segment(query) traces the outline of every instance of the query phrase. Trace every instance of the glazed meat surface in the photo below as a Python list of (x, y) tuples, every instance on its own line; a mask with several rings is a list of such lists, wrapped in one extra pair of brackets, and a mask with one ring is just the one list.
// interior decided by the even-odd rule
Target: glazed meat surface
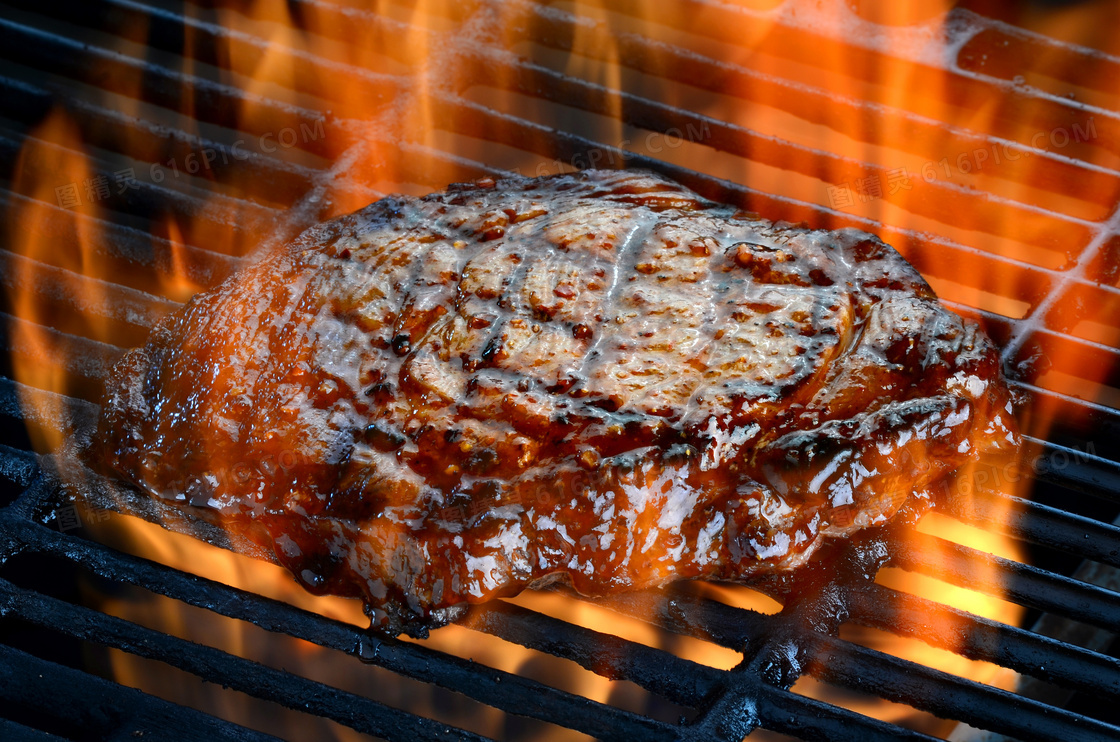
[(926, 282), (897, 252), (869, 234), (852, 230), (818, 231), (767, 222), (645, 172), (590, 172), (539, 179), (484, 180), (418, 199), (395, 196), (311, 229), (290, 245), (190, 301), (115, 366), (99, 429), (107, 467), (130, 483), (261, 543), (310, 590), (360, 597), (377, 627), (393, 632), (451, 621), (464, 607), (559, 577), (590, 596), (696, 578), (740, 580), (800, 566), (824, 540), (887, 521), (909, 498), (928, 499), (931, 488), (985, 448), (1015, 446), (1011, 408), (994, 347), (976, 327), (943, 308)]

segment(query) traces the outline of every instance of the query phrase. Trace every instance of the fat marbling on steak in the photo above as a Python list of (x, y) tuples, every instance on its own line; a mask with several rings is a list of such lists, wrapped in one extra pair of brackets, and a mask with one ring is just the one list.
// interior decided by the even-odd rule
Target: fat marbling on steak
[(582, 594), (597, 595), (691, 578), (739, 580), (800, 566), (823, 541), (880, 523), (987, 447), (1015, 445), (1010, 404), (993, 345), (975, 326), (943, 308), (923, 278), (879, 238), (855, 230), (818, 231), (767, 222), (648, 173), (595, 171), (537, 179), (482, 180), (419, 199), (395, 196), (309, 230), (287, 247), (199, 296), (156, 328), (145, 347), (128, 352), (112, 373), (100, 428), (110, 469), (145, 491), (211, 517), (271, 550), (309, 590), (362, 597), (376, 626), (393, 631), (447, 622), (467, 605), (517, 593), (542, 578), (564, 577)]

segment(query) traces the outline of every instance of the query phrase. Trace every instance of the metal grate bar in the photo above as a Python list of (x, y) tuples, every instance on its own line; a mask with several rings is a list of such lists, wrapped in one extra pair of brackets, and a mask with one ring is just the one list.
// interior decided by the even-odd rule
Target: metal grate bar
[[(72, 376), (92, 382), (98, 389), (112, 365), (122, 352), (120, 348), (94, 340), (65, 334), (53, 329), (31, 323), (0, 312), (0, 347), (39, 366), (44, 372), (48, 369), (61, 370)], [(47, 339), (49, 349), (30, 343), (25, 339), (31, 336)]]
[(689, 594), (681, 586), (671, 586), (659, 591), (643, 591), (590, 599), (569, 591), (564, 592), (572, 597), (588, 601), (626, 616), (650, 623), (674, 633), (711, 642), (723, 647), (739, 651), (769, 631), (768, 617), (754, 611), (737, 609), (716, 601)]
[[(19, 706), (21, 714), (50, 719), (49, 726), (70, 739), (96, 739), (165, 738), (172, 732), (178, 740), (237, 742), (281, 742), (276, 738), (230, 723), (84, 672), (38, 658), (0, 643), (0, 700)], [(26, 728), (0, 719), (0, 738), (14, 742), (25, 739), (47, 741), (64, 739), (53, 734), (34, 732), (34, 736), (20, 736)], [(104, 713), (89, 713), (93, 709), (101, 709)]]
[[(1117, 369), (1117, 363), (1120, 359), (1120, 349), (1101, 343), (1062, 335), (1052, 330), (1044, 331), (1031, 327), (1031, 337), (1017, 353), (1017, 357), (1042, 357), (1047, 359), (1046, 370), (1052, 370), (1075, 376), (1084, 373), (1085, 367), (1102, 370), (1100, 383), (1115, 388), (1120, 388), (1120, 373)], [(1086, 297), (1089, 302), (1085, 306), (1107, 307), (1110, 303), (1116, 305), (1120, 315), (1120, 295), (1107, 291), (1108, 296)], [(1029, 324), (1020, 323), (1020, 328)], [(1028, 381), (1032, 374), (1026, 374)]]
[(25, 488), (30, 485), (34, 478), (38, 475), (39, 467), (38, 457), (32, 452), (12, 447), (4, 444), (0, 444), (0, 477), (18, 487)]
[(916, 707), (946, 718), (953, 718), (981, 728), (1041, 742), (1065, 738), (1076, 728), (1082, 740), (1114, 741), (1120, 733), (1119, 728), (1004, 691), (833, 638), (815, 634), (811, 639), (816, 645), (815, 661), (808, 668), (811, 674), (824, 681), (859, 690)]
[[(267, 49), (269, 53), (284, 53), (284, 50), (263, 39), (257, 39), (244, 34), (232, 34), (227, 30), (213, 24), (202, 23), (184, 16), (175, 18), (180, 22), (189, 26), (210, 45), (221, 42), (234, 43), (233, 36), (240, 43), (250, 40), (261, 49)], [(326, 60), (301, 56), (298, 61), (302, 68), (317, 65), (330, 73), (347, 75), (350, 79), (369, 83), (370, 73), (330, 63)], [(383, 99), (389, 102), (404, 94), (409, 88), (407, 80), (379, 76), (378, 85), (390, 85), (389, 89), (381, 90), (374, 95), (371, 91), (371, 100)], [(153, 44), (176, 52), (191, 51), (182, 49), (174, 36), (162, 33), (155, 33), (149, 41)], [(204, 86), (211, 83), (195, 77), (161, 69), (162, 74), (184, 86)], [(331, 127), (329, 138), (334, 140), (345, 128), (339, 128), (335, 119), (322, 119), (321, 115), (306, 110), (304, 114), (309, 122), (301, 122), (311, 127), (310, 120), (316, 116), (325, 121)], [(103, 49), (97, 49), (92, 53), (101, 63), (110, 64), (109, 59), (115, 63), (125, 64), (116, 59), (118, 55)], [(440, 158), (443, 162), (438, 160), (432, 163), (411, 163), (419, 173), (433, 170), (433, 165), (446, 164), (446, 159)], [(322, 87), (316, 79), (303, 80), (303, 89), (313, 92), (320, 92)], [(491, 168), (470, 168), (467, 173), (486, 174)], [(165, 21), (170, 17), (167, 11), (150, 10)], [(82, 71), (79, 67), (67, 71), (70, 76), (81, 78)], [(176, 108), (177, 98), (169, 98), (165, 103), (172, 108)], [(124, 74), (127, 70), (128, 64), (135, 65), (135, 61), (131, 61), (123, 67), (117, 70), (117, 74)], [(342, 143), (353, 142), (353, 134), (347, 132)], [(56, 41), (64, 46), (73, 45), (71, 41), (64, 39)], [(283, 108), (283, 104), (270, 100), (269, 105)], [(434, 182), (444, 186), (447, 182), (444, 177)], [(233, 96), (242, 95), (238, 91), (230, 89), (229, 94)], [(233, 122), (224, 120), (223, 125), (233, 126)], [(257, 134), (263, 133), (250, 129), (250, 133)], [(398, 142), (394, 139), (391, 143), (395, 148)], [(140, 6), (130, 6), (131, 11)], [(46, 35), (51, 39), (56, 39), (51, 35)], [(243, 100), (239, 105), (246, 105)], [(455, 177), (462, 177), (460, 173)]]
[(63, 738), (42, 731), (36, 730), (14, 722), (3, 719), (0, 719), (0, 737), (10, 742), (60, 742)]
[(271, 202), (292, 203), (312, 187), (312, 181), (318, 171), (284, 160), (267, 156), (244, 146), (238, 147), (152, 122), (84, 101), (73, 92), (61, 88), (35, 85), (0, 75), (0, 93), (7, 101), (6, 113), (18, 115), (20, 121), (30, 125), (42, 120), (59, 101), (65, 101), (66, 113), (82, 130), (89, 144), (122, 152), (131, 158), (146, 156), (149, 163), (170, 160), (185, 164), (189, 155), (199, 156), (202, 151), (214, 153), (207, 161), (207, 170), (219, 180), (235, 179)]
[[(1032, 327), (1033, 340), (1028, 350), (1020, 351), (1019, 357), (1024, 357), (1026, 353), (1047, 353), (1053, 357), (1054, 368), (1075, 373), (1077, 369), (1065, 364), (1062, 359), (1069, 357), (1090, 359), (1094, 366), (1103, 372), (1102, 382), (1115, 387), (1120, 385), (1115, 365), (1120, 359), (1120, 349), (1110, 345), (1064, 333), (1044, 326)], [(961, 315), (981, 321), (994, 337), (1005, 343), (1015, 334), (1016, 327), (1027, 321), (1012, 319), (949, 301), (942, 300), (944, 304)], [(1120, 288), (1108, 286), (1090, 285), (1088, 281), (1074, 281), (1070, 287), (1072, 291), (1087, 292), (1079, 298), (1084, 305), (1097, 307), (1104, 311), (1120, 303)], [(1061, 271), (1049, 271), (1045, 274), (1050, 281), (1056, 278), (1066, 279), (1069, 275)], [(1040, 297), (1032, 291), (1019, 295), (1030, 299), (1033, 307)], [(1025, 368), (1023, 376), (1031, 370)], [(1067, 322), (1077, 321), (1067, 318)]]
[[(34, 550), (59, 556), (107, 579), (153, 589), (170, 598), (213, 611), (230, 618), (248, 621), (267, 630), (282, 633), (351, 655), (404, 676), (444, 687), (505, 711), (568, 726), (605, 739), (673, 739), (675, 728), (535, 682), (431, 650), (424, 646), (373, 635), (361, 629), (218, 583), (112, 551), (105, 547), (9, 518), (7, 532), (19, 540), (19, 550)], [(20, 507), (36, 507), (24, 502)]]
[(588, 629), (524, 608), (501, 601), (476, 607), (468, 616), (464, 625), (525, 647), (568, 659), (591, 671), (611, 679), (624, 679), (682, 705), (696, 707), (724, 683), (724, 672), (612, 635)]
[[(167, 30), (166, 25), (173, 20), (194, 30), (193, 39), (203, 43), (202, 53), (217, 44), (237, 44), (241, 50), (249, 40), (258, 53), (280, 54), (282, 49), (266, 40), (232, 32), (219, 26), (154, 8), (143, 8), (153, 16), (139, 16), (153, 23), (149, 44), (170, 52), (195, 54), (196, 48), (181, 49), (179, 36)], [(451, 179), (495, 174), (494, 169), (478, 164), (466, 166), (466, 161), (436, 150), (412, 147), (410, 151), (401, 151), (400, 156), (409, 158), (410, 171), (421, 176), (421, 183), (443, 186)], [(321, 68), (321, 72), (334, 75), (343, 74), (363, 84), (373, 81), (381, 92), (366, 91), (376, 99), (384, 99), (386, 103), (397, 100), (410, 89), (407, 81), (372, 74), (353, 67), (340, 66), (320, 58), (296, 55), (297, 71), (311, 67)], [(344, 145), (354, 141), (353, 127), (339, 126), (340, 120), (317, 112), (307, 112), (308, 117), (318, 117), (314, 125), (302, 120), (299, 124), (313, 130), (318, 126), (329, 125), (329, 136), (322, 138), (316, 137), (304, 142), (305, 148), (322, 155), (329, 154), (320, 139), (336, 140)], [(170, 71), (164, 71), (188, 89), (208, 82), (199, 78)], [(303, 91), (318, 94), (324, 91), (318, 80), (305, 80), (300, 87)], [(132, 130), (152, 128), (148, 122), (125, 120), (124, 124)], [(127, 10), (132, 14), (142, 7), (126, 2), (116, 3), (116, 10)], [(360, 126), (365, 140), (376, 139), (377, 131), (367, 131), (368, 127)], [(115, 58), (114, 53), (99, 48), (95, 51), (99, 58)], [(241, 127), (252, 136), (268, 135), (268, 131)], [(128, 65), (113, 68), (117, 75), (128, 74)], [(177, 140), (189, 140), (191, 136), (179, 131), (173, 135)], [(376, 163), (369, 168), (374, 172), (387, 169), (384, 163)], [(78, 16), (86, 15), (87, 3), (79, 3)], [(236, 105), (245, 106), (257, 99), (242, 99)], [(398, 148), (399, 140), (385, 140), (394, 149)], [(82, 69), (74, 69), (72, 76), (82, 78)], [(274, 101), (268, 101), (275, 108), (283, 108), (284, 104)], [(397, 29), (394, 34), (386, 34), (386, 39), (401, 36)], [(170, 109), (177, 108), (177, 99), (169, 102)], [(251, 152), (239, 149), (241, 158)], [(361, 184), (355, 184), (360, 192), (367, 187)], [(371, 193), (367, 195), (372, 200), (381, 194)], [(380, 88), (390, 84), (389, 93)], [(233, 126), (232, 122), (224, 121), (225, 126)], [(126, 88), (121, 93), (130, 94)]]
[[(164, 49), (178, 49), (178, 41), (185, 27), (193, 33), (197, 47), (187, 50), (201, 57), (215, 56), (215, 50), (221, 48), (236, 49), (239, 56), (247, 56), (252, 64), (257, 64), (270, 50), (265, 40), (176, 12), (129, 0), (101, 0), (97, 3), (66, 2), (67, 8), (73, 8), (84, 25), (100, 25), (124, 30), (130, 40)], [(417, 30), (415, 26), (382, 16), (374, 16), (368, 30), (376, 33), (368, 38), (368, 43), (376, 48), (378, 53), (415, 68), (423, 63), (423, 57), (417, 54), (414, 41), (408, 35)], [(370, 14), (332, 4), (331, 9), (345, 23), (370, 20)], [(147, 33), (127, 33), (131, 29), (144, 29)], [(26, 7), (32, 4), (24, 0), (19, 3)], [(331, 29), (315, 29), (321, 32)]]
[[(250, 69), (268, 56), (284, 59), (292, 65), (294, 90), (319, 96), (332, 95), (322, 84), (323, 74), (335, 78), (343, 77), (353, 86), (341, 94), (340, 103), (359, 95), (366, 101), (389, 105), (408, 90), (411, 81), (404, 77), (373, 72), (277, 44), (270, 40), (171, 10), (123, 0), (103, 0), (97, 3), (66, 3), (78, 20), (85, 20), (91, 27), (108, 28), (123, 38), (174, 54), (209, 63), (232, 57), (238, 58)], [(416, 52), (415, 33), (423, 33), (435, 40), (438, 35), (419, 27), (376, 16), (364, 41), (395, 60), (416, 66), (424, 60)], [(186, 75), (161, 67), (158, 71), (161, 77), (190, 86), (200, 85), (211, 94), (221, 96), (222, 101), (241, 98), (245, 94), (233, 88), (217, 89), (211, 81)], [(104, 63), (121, 65), (120, 70), (135, 66), (137, 62), (100, 47), (91, 53)], [(17, 0), (14, 4), (33, 12), (40, 10), (25, 0)], [(56, 67), (68, 70), (66, 76), (82, 78), (82, 71), (68, 67)], [(352, 24), (354, 13), (337, 8), (345, 17), (343, 23)], [(183, 44), (184, 29), (190, 32), (191, 44)], [(302, 108), (303, 113), (312, 118), (322, 115)], [(69, 44), (71, 40), (52, 35), (61, 44)], [(285, 107), (280, 101), (268, 101), (268, 106)], [(167, 108), (177, 108), (177, 99), (172, 97)], [(335, 131), (336, 116), (326, 122)], [(146, 99), (154, 92), (145, 90)]]
[[(741, 694), (743, 703), (757, 704), (758, 726), (783, 733), (800, 735), (805, 739), (833, 740), (843, 732), (848, 735), (857, 729), (869, 739), (898, 739), (903, 732), (895, 726), (786, 692), (777, 687), (730, 677), (726, 673), (606, 634), (586, 629), (506, 603), (497, 603), (479, 607), (468, 619), (468, 625), (515, 643), (569, 659), (605, 677), (628, 680), (684, 705), (695, 706), (714, 693)], [(810, 725), (802, 721), (810, 714), (817, 723)], [(691, 730), (694, 738), (703, 738), (699, 730)], [(913, 739), (930, 739), (913, 732)], [(642, 594), (658, 600), (657, 593)]]
[(1030, 566), (1001, 558), (936, 537), (914, 532), (906, 542), (897, 544), (893, 557), (897, 566), (907, 570), (926, 574), (951, 583), (1048, 612), (1058, 614), (1113, 631), (1120, 629), (1120, 594)]
[[(5, 190), (0, 189), (0, 211), (10, 223), (17, 211), (34, 209), (39, 217), (30, 224), (21, 224), (22, 233), (28, 238), (48, 244), (79, 244), (79, 232), (87, 255), (97, 266), (103, 275), (112, 276), (114, 281), (123, 285), (147, 291), (162, 277), (178, 277), (203, 286), (214, 285), (243, 263), (242, 259), (157, 237), (139, 229), (95, 218)], [(35, 257), (46, 262), (66, 263), (63, 251), (48, 250)]]
[(852, 620), (862, 625), (920, 639), (932, 645), (957, 652), (971, 659), (983, 660), (1094, 695), (1105, 697), (1120, 693), (1120, 660), (1022, 629), (987, 619), (873, 583), (856, 592), (852, 605)]
[[(397, 160), (389, 163), (385, 169), (390, 171), (395, 164), (399, 168), (398, 173), (409, 181), (429, 185), (438, 184), (442, 187), (455, 180), (480, 178), (485, 176), (508, 175), (509, 171), (468, 158), (448, 153), (438, 149), (385, 136), (384, 133), (371, 133), (370, 139), (391, 148), (399, 154)], [(407, 163), (407, 167), (400, 167), (402, 163)]]
[[(239, 112), (252, 105), (269, 109), (271, 121), (286, 121), (314, 130), (320, 123), (331, 127), (331, 136), (352, 142), (352, 137), (344, 129), (335, 127), (318, 112), (253, 95), (232, 86), (185, 74), (154, 64), (4, 19), (0, 19), (0, 55), (41, 71), (82, 81), (92, 69), (102, 71), (98, 81), (104, 89), (125, 95), (141, 94), (144, 100), (176, 111), (188, 96), (192, 99), (196, 116), (205, 122), (233, 129), (241, 128), (257, 136), (269, 133), (267, 129), (240, 121)], [(321, 138), (304, 142), (307, 151), (324, 156), (330, 155)], [(143, 81), (142, 89), (136, 90), (131, 81)]]
[[(807, 670), (806, 663), (814, 659), (814, 639), (807, 638), (817, 633), (835, 631), (841, 618), (836, 607), (846, 601), (844, 596), (864, 572), (880, 559), (876, 549), (854, 549), (849, 543), (830, 564), (829, 574), (819, 573), (800, 583), (796, 596), (789, 596), (780, 615), (765, 618), (766, 631), (745, 646), (746, 660), (732, 672), (738, 683), (728, 688), (705, 712), (697, 727), (698, 733), (738, 740), (748, 730), (743, 707), (755, 704), (748, 685), (762, 681), (766, 687), (786, 688)], [(876, 730), (867, 730), (876, 736)]]
[(1038, 480), (1062, 486), (1115, 502), (1120, 502), (1120, 464), (1098, 456), (1044, 441), (1028, 436), (1024, 436), (1025, 443), (1036, 446), (1041, 453), (1036, 466), (1032, 464), (1032, 473)]
[[(114, 203), (119, 210), (145, 217), (159, 216), (171, 206), (177, 215), (210, 224), (219, 229), (248, 235), (267, 233), (267, 228), (280, 220), (281, 212), (246, 201), (240, 201), (215, 193), (192, 188), (174, 189), (137, 179), (136, 187), (125, 191)], [(30, 138), (19, 141), (0, 134), (0, 165), (13, 168), (22, 145), (30, 144), (42, 152), (49, 152), (58, 159), (73, 162), (83, 161), (81, 154), (56, 145)], [(23, 174), (46, 184), (60, 181), (60, 175), (48, 169), (48, 165), (37, 158), (23, 158)], [(92, 159), (90, 164), (94, 172), (107, 173), (115, 172), (114, 165)]]
[(43, 428), (57, 435), (71, 426), (92, 429), (99, 413), (97, 405), (87, 401), (42, 390), (0, 377), (0, 415), (14, 421)]
[(398, 710), (368, 699), (225, 653), (215, 649), (171, 636), (101, 613), (78, 607), (31, 591), (23, 590), (0, 579), (0, 602), (6, 614), (69, 636), (115, 648), (150, 659), (158, 660), (209, 680), (263, 699), (328, 718), (360, 731), (393, 739), (430, 740), (449, 738), (483, 741), (483, 737)]
[[(790, 81), (732, 63), (713, 60), (702, 55), (634, 34), (607, 29), (605, 23), (533, 3), (520, 5), (531, 17), (513, 27), (526, 29), (533, 40), (564, 51), (578, 52), (599, 61), (615, 61), (644, 73), (766, 105), (780, 100), (783, 109), (805, 120), (831, 128), (858, 140), (867, 134), (862, 128), (867, 112), (890, 115), (888, 129), (900, 131), (900, 142), (910, 142), (909, 147), (928, 146), (946, 141), (936, 128), (967, 138), (972, 132), (949, 128), (937, 118), (940, 110), (899, 114), (883, 106)], [(996, 89), (1002, 97), (1001, 110), (989, 123), (988, 141), (1015, 141), (1039, 130), (1049, 131), (1067, 124), (1083, 110), (1081, 106), (1050, 96), (1040, 96), (1005, 84), (981, 79), (952, 67), (953, 85), (945, 85), (943, 91), (952, 107), (969, 111), (982, 110)], [(816, 34), (809, 29), (797, 28), (785, 36), (802, 40), (786, 44), (776, 42), (770, 47), (776, 52), (803, 48), (799, 61), (826, 68), (831, 58), (853, 59), (868, 51)], [(945, 70), (935, 70), (890, 56), (875, 55), (880, 68), (898, 69), (915, 86), (925, 78), (933, 89), (940, 88)], [(1120, 153), (1120, 116), (1108, 110), (1093, 109), (1106, 133), (1100, 137), (1100, 145)], [(751, 38), (749, 12), (738, 7), (724, 18), (728, 24), (724, 30), (741, 29), (739, 38)], [(784, 29), (764, 13), (754, 17), (778, 34)], [(916, 153), (938, 160), (945, 152), (919, 148)], [(696, 29), (698, 33), (717, 34), (717, 22)], [(583, 45), (574, 49), (574, 28), (578, 26)], [(721, 10), (715, 3), (704, 2), (704, 12)], [(836, 56), (823, 56), (821, 48), (837, 48)]]
[(180, 305), (175, 302), (108, 281), (89, 277), (0, 250), (0, 284), (14, 296), (18, 292), (49, 304), (54, 308), (66, 310), (65, 314), (53, 314), (55, 329), (80, 336), (93, 325), (101, 325), (102, 335), (108, 330), (116, 342), (126, 346), (142, 344), (147, 337), (150, 326)]
[(977, 491), (968, 496), (946, 498), (942, 511), (963, 521), (981, 525), (1032, 543), (1058, 549), (1091, 560), (1120, 567), (1120, 529), (1116, 526), (1021, 498)]
[(1028, 382), (1017, 381), (1009, 379), (1008, 386), (1014, 391), (1024, 393), (1023, 406), (1029, 408), (1044, 404), (1051, 405), (1052, 419), (1056, 421), (1071, 420), (1083, 420), (1097, 428), (1102, 435), (1108, 435), (1110, 431), (1120, 431), (1120, 410), (1098, 403), (1040, 387)]
[(893, 742), (899, 740), (910, 740), (931, 742), (937, 739), (921, 733), (867, 717), (817, 700), (769, 689), (762, 685), (763, 694), (758, 703), (757, 712), (763, 728), (798, 737), (809, 742), (834, 742), (858, 734), (860, 740), (871, 742)]

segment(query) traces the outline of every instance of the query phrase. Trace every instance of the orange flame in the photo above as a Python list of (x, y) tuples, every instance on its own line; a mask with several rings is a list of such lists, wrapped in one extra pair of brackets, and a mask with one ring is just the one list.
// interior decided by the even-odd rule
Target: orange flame
[[(109, 321), (104, 312), (109, 284), (94, 249), (96, 222), (90, 218), (100, 215), (94, 200), (100, 191), (109, 187), (108, 181), (99, 180), (84, 159), (80, 132), (62, 115), (52, 114), (31, 133), (17, 160), (13, 190), (26, 197), (12, 219), (9, 238), (17, 257), (13, 260), (15, 320), (10, 327), (14, 349), (12, 358), (14, 377), (28, 386), (73, 396), (82, 382), (67, 369), (68, 346), (53, 329), (57, 328), (79, 337), (102, 341), (109, 336)], [(67, 431), (34, 426), (29, 431), (37, 450), (45, 452), (57, 449)], [(38, 396), (21, 400), (24, 405), (40, 404), (49, 406), (42, 418), (64, 420), (68, 417), (60, 399)], [(60, 233), (70, 239), (54, 242), (47, 235)]]

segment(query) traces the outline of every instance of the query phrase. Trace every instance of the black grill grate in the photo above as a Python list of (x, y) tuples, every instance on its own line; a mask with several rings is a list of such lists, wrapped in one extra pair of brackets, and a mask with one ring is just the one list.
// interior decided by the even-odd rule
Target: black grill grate
[[(0, 283), (54, 308), (44, 328), (6, 304), (4, 350), (42, 370), (41, 381), (0, 379), (0, 413), (13, 427), (0, 444), (0, 728), (9, 737), (266, 739), (255, 731), (105, 680), (88, 659), (90, 646), (118, 649), (364, 734), (392, 739), (482, 738), (474, 733), (349, 690), (114, 617), (80, 596), (60, 593), (37, 564), (89, 576), (107, 589), (132, 585), (469, 698), (495, 709), (605, 739), (740, 739), (757, 728), (811, 740), (931, 738), (789, 689), (802, 676), (1020, 739), (1111, 739), (1120, 736), (1108, 704), (1120, 695), (1120, 663), (1109, 651), (1120, 622), (1119, 585), (1093, 585), (1081, 559), (1103, 580), (1120, 564), (1120, 529), (1111, 523), (1120, 504), (1120, 349), (1081, 321), (1115, 330), (1120, 297), (1115, 275), (1120, 177), (1120, 100), (1075, 70), (1112, 71), (1120, 60), (957, 10), (945, 27), (959, 54), (949, 67), (805, 24), (796, 1), (750, 11), (703, 0), (678, 0), (658, 10), (661, 26), (687, 28), (714, 51), (648, 29), (640, 2), (602, 8), (529, 3), (385, 4), (382, 15), (318, 0), (287, 2), (294, 19), (334, 20), (315, 33), (345, 47), (356, 25), (386, 61), (384, 70), (356, 66), (229, 27), (212, 5), (115, 0), (62, 4), (47, 16), (35, 3), (11, 0), (0, 17), (0, 203), (7, 224), (30, 205), (39, 210), (27, 233), (65, 247), (83, 232), (96, 269), (79, 276), (65, 249), (21, 258), (10, 234), (0, 253)], [(942, 503), (944, 514), (1038, 547), (1041, 567), (1005, 559), (931, 535), (902, 540), (885, 530), (835, 548), (827, 564), (793, 586), (771, 585), (784, 607), (775, 616), (732, 607), (684, 586), (598, 601), (599, 606), (654, 625), (665, 636), (690, 637), (741, 653), (742, 662), (727, 671), (501, 600), (473, 611), (469, 628), (637, 686), (690, 714), (679, 724), (442, 652), (421, 642), (375, 637), (352, 625), (118, 551), (63, 523), (71, 492), (25, 436), (88, 429), (108, 364), (182, 298), (171, 277), (211, 286), (237, 267), (258, 241), (279, 242), (331, 213), (338, 192), (372, 201), (389, 185), (419, 191), (510, 169), (620, 164), (657, 170), (712, 198), (739, 203), (770, 218), (869, 229), (895, 245), (933, 282), (953, 309), (981, 321), (1006, 350), (1005, 362), (1023, 398), (1034, 503), (994, 491)], [(914, 178), (911, 187), (880, 197), (906, 219), (876, 219), (875, 212), (824, 207), (826, 186), (892, 176), (890, 167), (744, 125), (733, 113), (767, 107), (861, 143), (881, 135), (890, 147), (938, 166), (947, 152), (1003, 151), (1007, 167), (980, 187), (951, 178)], [(804, 80), (804, 70), (832, 54), (847, 60), (849, 77), (887, 68), (916, 86), (951, 79), (942, 93), (947, 108), (974, 109), (997, 97), (1000, 104), (983, 127), (962, 127), (920, 98), (909, 108), (875, 104)], [(1081, 633), (1062, 636), (1005, 625), (871, 581), (884, 564), (1006, 598), (1042, 616), (1036, 629), (1071, 621)], [(1020, 694), (1004, 691), (839, 638), (841, 622), (913, 638), (1024, 674)], [(84, 157), (105, 177), (131, 168), (142, 177), (106, 198), (99, 215), (16, 191), (21, 178), (62, 186), (48, 156), (75, 163)], [(240, 69), (278, 60), (294, 69), (287, 100), (256, 92), (237, 75)], [(987, 54), (1022, 60), (1034, 55), (1060, 67), (1057, 82), (1012, 80)], [(90, 151), (40, 140), (34, 126), (62, 105)], [(688, 158), (619, 143), (634, 131), (698, 139)], [(559, 68), (548, 60), (573, 54), (620, 72), (609, 84)], [(1046, 152), (1029, 135), (1091, 126), (1096, 136)], [(1096, 377), (1114, 397), (1084, 402), (1069, 385)], [(788, 173), (790, 185), (753, 188), (738, 184), (770, 169)], [(412, 107), (422, 107), (440, 135), (428, 141), (413, 132)], [(347, 117), (354, 95), (369, 99), (368, 118)], [(168, 515), (137, 499), (129, 511), (158, 520)], [(1067, 84), (1090, 99), (1087, 106), (1046, 87)], [(159, 231), (166, 216), (192, 227), (180, 236)], [(48, 390), (51, 376), (67, 378), (66, 396)], [(49, 347), (28, 344), (29, 330), (47, 334)], [(295, 146), (276, 147), (280, 130), (293, 131)], [(717, 47), (758, 52), (715, 59)], [(178, 169), (207, 157), (196, 178)], [(999, 313), (1016, 302), (1025, 306), (1021, 319)], [(344, 94), (319, 86), (323, 78), (340, 80)], [(820, 181), (809, 199), (797, 179)], [(742, 167), (738, 179), (711, 154)], [(44, 159), (18, 159), (30, 143)], [(248, 104), (269, 115), (244, 117)]]

